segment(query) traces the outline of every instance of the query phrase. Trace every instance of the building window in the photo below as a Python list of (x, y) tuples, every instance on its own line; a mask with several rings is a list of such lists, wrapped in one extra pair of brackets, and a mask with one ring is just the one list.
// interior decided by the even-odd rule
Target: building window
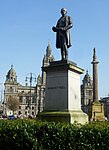
[(26, 111), (28, 108), (28, 106), (25, 106)]
[(26, 99), (26, 105), (29, 101), (29, 96), (27, 96)]
[(19, 109), (21, 109), (21, 106), (19, 106)]
[(23, 101), (23, 97), (21, 95), (19, 98), (19, 102), (22, 103)]
[(10, 91), (11, 93), (14, 92), (12, 87), (10, 87)]
[(35, 103), (35, 96), (33, 96), (32, 99), (32, 103)]
[(86, 90), (86, 96), (92, 96), (92, 90)]
[(27, 115), (27, 112), (25, 112), (25, 115)]
[(92, 96), (92, 91), (89, 91), (89, 95)]
[(21, 115), (21, 111), (17, 112), (20, 114), (18, 115)]

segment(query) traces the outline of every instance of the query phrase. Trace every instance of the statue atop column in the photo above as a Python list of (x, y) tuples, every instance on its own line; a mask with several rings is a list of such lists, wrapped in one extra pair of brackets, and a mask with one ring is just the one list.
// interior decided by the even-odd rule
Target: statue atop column
[(68, 60), (68, 49), (71, 45), (70, 31), (70, 27), (71, 29), (73, 25), (72, 20), (70, 16), (67, 16), (67, 10), (64, 8), (62, 8), (61, 11), (62, 16), (61, 17), (58, 21), (56, 27), (53, 26), (52, 29), (55, 33), (56, 31), (56, 48), (60, 48), (61, 50), (61, 54), (62, 60)]

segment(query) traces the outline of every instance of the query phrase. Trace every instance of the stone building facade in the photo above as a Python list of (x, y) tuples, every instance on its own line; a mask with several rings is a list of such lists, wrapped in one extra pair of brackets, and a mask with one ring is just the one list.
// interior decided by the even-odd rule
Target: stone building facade
[[(17, 76), (16, 72), (13, 67), (13, 65), (11, 65), (11, 69), (8, 72), (6, 76), (6, 79), (4, 85), (4, 95), (3, 110), (3, 114), (6, 115), (12, 115), (12, 111), (8, 109), (7, 104), (7, 102), (10, 97), (10, 96), (15, 97), (17, 97), (19, 101), (19, 105), (18, 110), (15, 112), (17, 116), (21, 114), (27, 116), (29, 115), (36, 116), (36, 114), (42, 111), (44, 107), (45, 88), (46, 84), (46, 73), (42, 71), (42, 75), (38, 75), (37, 80), (36, 86), (31, 86), (31, 87), (26, 84), (25, 86), (20, 84), (17, 80)], [(51, 61), (54, 61), (54, 56), (53, 58), (52, 51), (50, 45), (50, 43), (49, 42), (46, 50), (46, 54), (44, 56), (42, 64), (42, 67), (49, 65), (50, 60)]]
[(104, 110), (105, 118), (106, 116), (109, 121), (109, 96), (104, 97), (100, 98), (100, 102), (103, 103), (104, 107)]
[(88, 114), (88, 107), (89, 103), (93, 102), (93, 81), (90, 76), (88, 72), (89, 71), (87, 71), (82, 81), (81, 90), (81, 106), (83, 111)]
[[(7, 102), (10, 98), (10, 96), (16, 98), (18, 98), (19, 102), (19, 106), (17, 111), (15, 113), (18, 115), (22, 114), (23, 115), (35, 115), (36, 99), (35, 101), (36, 97), (36, 87), (31, 87), (31, 100), (30, 97), (30, 87), (26, 85), (24, 86), (19, 83), (18, 84), (16, 73), (13, 67), (13, 65), (11, 65), (11, 69), (8, 72), (6, 76), (6, 80), (4, 84), (4, 107), (3, 112), (4, 114), (10, 116), (8, 115), (12, 115), (12, 111), (8, 109)], [(29, 107), (30, 107), (28, 110), (28, 104), (30, 103)]]

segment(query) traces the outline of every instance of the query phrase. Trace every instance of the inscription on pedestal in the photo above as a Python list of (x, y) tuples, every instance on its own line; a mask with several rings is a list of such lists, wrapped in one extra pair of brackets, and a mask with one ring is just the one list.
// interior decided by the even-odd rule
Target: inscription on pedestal
[(53, 87), (48, 87), (48, 90), (61, 89), (65, 89), (67, 87), (63, 86), (53, 86), (55, 87), (51, 86)]
[(98, 106), (96, 106), (95, 108), (94, 106), (94, 111), (99, 113), (102, 112), (102, 107)]

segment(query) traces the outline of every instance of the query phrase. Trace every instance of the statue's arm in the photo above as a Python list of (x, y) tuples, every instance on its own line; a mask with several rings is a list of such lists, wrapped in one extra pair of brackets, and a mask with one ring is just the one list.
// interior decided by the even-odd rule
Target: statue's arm
[(54, 32), (57, 32), (56, 27), (53, 26), (52, 29)]
[(65, 27), (64, 28), (65, 32), (66, 31), (73, 27), (73, 25), (71, 17), (68, 17), (68, 25)]
[(73, 27), (73, 24), (71, 24), (66, 27), (63, 29), (66, 31)]
[(54, 27), (53, 25), (52, 30), (55, 32), (62, 31), (62, 28)]
[(63, 28), (59, 26), (60, 19), (59, 19), (56, 25), (56, 28), (54, 25), (52, 28), (53, 31), (56, 32), (63, 31)]

